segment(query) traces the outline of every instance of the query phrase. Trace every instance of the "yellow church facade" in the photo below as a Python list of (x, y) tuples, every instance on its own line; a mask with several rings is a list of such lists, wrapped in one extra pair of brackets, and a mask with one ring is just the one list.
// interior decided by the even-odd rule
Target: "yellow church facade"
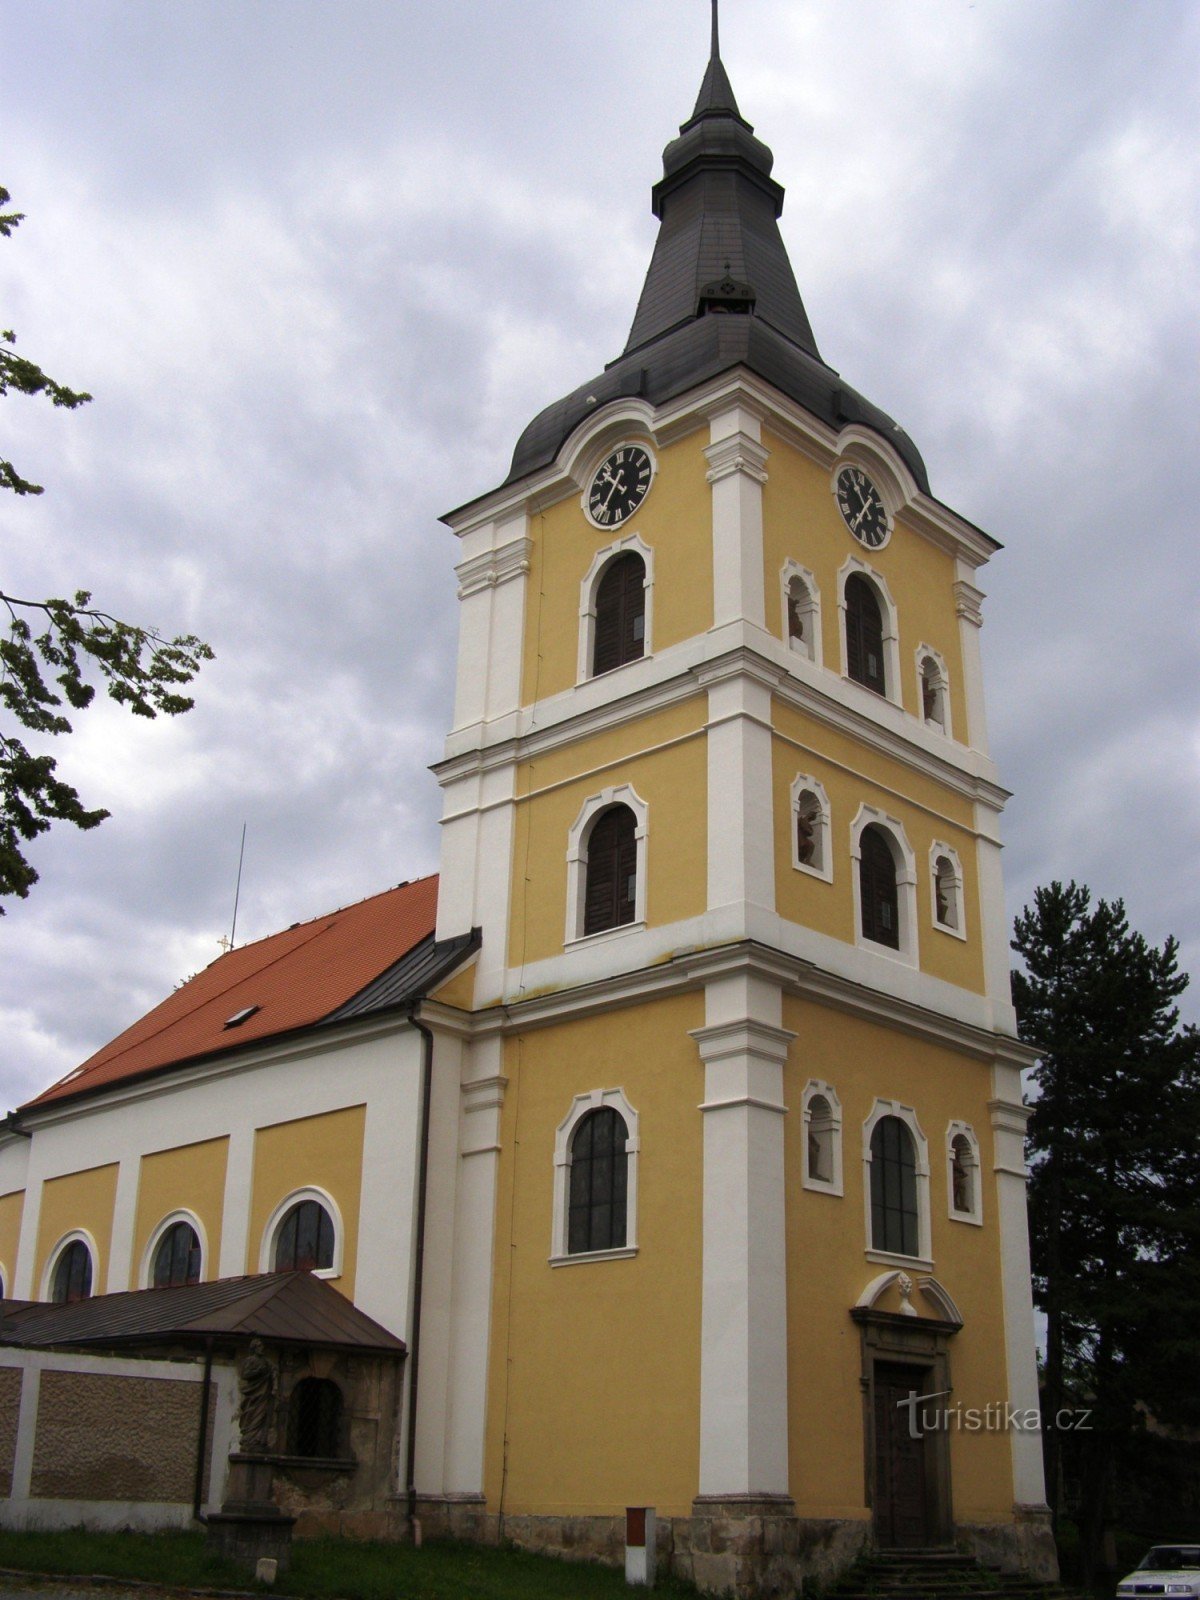
[(78, 1263), (94, 1293), (154, 1282), (166, 1239), (184, 1240), (203, 1279), (308, 1264), (409, 1345), (407, 1400), (397, 1428), (396, 1505), (427, 1528), (618, 1558), (629, 1508), (652, 1508), (673, 1566), (712, 1590), (832, 1576), (865, 1548), (964, 1545), (1010, 1568), (1055, 1571), (1044, 1498), (1025, 1203), (1020, 1045), (1010, 998), (998, 822), (1006, 799), (988, 750), (980, 653), (981, 569), (999, 546), (935, 497), (913, 441), (821, 360), (777, 227), (784, 194), (730, 87), (715, 42), (696, 109), (667, 150), (653, 200), (661, 231), (626, 350), (594, 380), (545, 410), (521, 436), (507, 482), (445, 518), (457, 541), (460, 623), (454, 723), (435, 771), (444, 796), (441, 874), (222, 960), (84, 1069), (12, 1118), (0, 1141), (0, 1265), (7, 1295), (53, 1299)]

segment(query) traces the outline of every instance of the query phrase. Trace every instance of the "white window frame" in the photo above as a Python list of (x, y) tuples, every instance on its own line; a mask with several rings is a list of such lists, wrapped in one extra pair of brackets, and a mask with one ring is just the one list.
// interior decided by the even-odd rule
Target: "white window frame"
[(873, 699), (881, 698), (874, 691), (850, 676), (848, 666), (846, 585), (850, 576), (857, 574), (867, 580), (873, 588), (881, 610), (885, 691), (882, 698), (898, 706), (901, 702), (898, 610), (886, 580), (881, 573), (857, 556), (850, 554), (838, 571), (839, 640), (842, 678)]
[[(605, 571), (617, 557), (635, 552), (644, 562), (644, 632), (642, 661), (652, 654), (654, 572), (654, 550), (636, 533), (631, 533), (596, 552), (580, 586), (579, 625), (577, 668), (577, 682), (582, 683), (596, 677), (592, 670), (594, 655), (597, 592)], [(605, 678), (622, 669), (618, 667), (597, 676)], [(635, 662), (626, 662), (623, 666), (633, 666)]]
[(74, 1241), (81, 1241), (89, 1251), (92, 1270), (92, 1285), (90, 1294), (94, 1296), (104, 1292), (99, 1283), (99, 1252), (95, 1237), (87, 1229), (73, 1229), (58, 1239), (50, 1252), (43, 1272), (40, 1299), (44, 1301), (51, 1301), (54, 1278), (61, 1255)]
[[(971, 1124), (961, 1121), (951, 1121), (948, 1126), (946, 1136), (947, 1209), (950, 1220), (983, 1226), (982, 1202), (981, 1165), (978, 1140)], [(957, 1138), (965, 1139), (970, 1150), (971, 1186), (972, 1207), (962, 1212), (955, 1207), (953, 1177), (954, 1145)]]
[(177, 1222), (185, 1222), (194, 1229), (200, 1245), (200, 1273), (198, 1281), (206, 1281), (205, 1275), (209, 1260), (209, 1253), (206, 1231), (199, 1217), (188, 1208), (177, 1208), (163, 1217), (152, 1232), (142, 1257), (137, 1280), (139, 1288), (148, 1288), (153, 1286), (153, 1267), (158, 1248), (169, 1229)]
[(6, 1264), (0, 1260), (0, 1299), (8, 1297), (8, 1289), (11, 1285), (11, 1281)]
[[(569, 1111), (557, 1128), (555, 1137), (552, 1235), (549, 1262), (555, 1267), (631, 1257), (637, 1254), (638, 1159), (640, 1151), (639, 1117), (620, 1087), (587, 1091), (575, 1096)], [(626, 1242), (624, 1246), (608, 1250), (568, 1253), (571, 1146), (576, 1128), (586, 1115), (601, 1108), (613, 1109), (623, 1118), (627, 1129)]]
[(330, 1280), (340, 1277), (342, 1273), (345, 1230), (341, 1210), (331, 1193), (319, 1186), (307, 1186), (291, 1191), (276, 1205), (265, 1226), (260, 1244), (259, 1272), (275, 1272), (274, 1258), (277, 1234), (286, 1215), (295, 1206), (307, 1200), (314, 1200), (323, 1206), (330, 1215), (334, 1229), (334, 1243), (331, 1267), (314, 1269), (314, 1277)]
[[(790, 812), (791, 852), (793, 868), (826, 882), (833, 882), (831, 812), (826, 791), (820, 782), (808, 774), (797, 774), (790, 788)], [(797, 828), (800, 797), (807, 791), (818, 801), (819, 811), (815, 833), (819, 866), (801, 862), (799, 855), (799, 842)]]
[[(866, 1256), (869, 1261), (886, 1265), (917, 1267), (933, 1270), (930, 1204), (930, 1174), (928, 1144), (914, 1109), (898, 1101), (877, 1098), (863, 1126), (863, 1143), (862, 1147), (865, 1223)], [(913, 1257), (874, 1248), (872, 1232), (871, 1169), (872, 1162), (871, 1143), (874, 1130), (879, 1121), (886, 1116), (894, 1116), (906, 1125), (914, 1142), (917, 1209), (918, 1217), (918, 1255)]]
[[(921, 642), (915, 653), (918, 718), (925, 726), (935, 729), (949, 738), (952, 734), (949, 674), (942, 654), (930, 645)], [(941, 717), (937, 718), (926, 717), (924, 711), (924, 664), (926, 660), (932, 661), (937, 670), (935, 685)]]
[[(851, 846), (855, 943), (858, 948), (913, 967), (918, 965), (916, 857), (901, 821), (878, 808), (863, 802), (851, 826)], [(861, 886), (861, 840), (864, 830), (871, 825), (877, 826), (889, 840), (896, 867), (899, 947), (895, 949), (865, 937), (862, 927)]]
[[(781, 569), (782, 640), (789, 648), (819, 666), (823, 661), (820, 591), (814, 575), (810, 570), (790, 558)], [(789, 605), (792, 580), (799, 580), (808, 591), (809, 599), (802, 611), (809, 623), (808, 638), (804, 641), (796, 641), (791, 637)]]
[[(567, 855), (567, 900), (564, 942), (566, 946), (620, 936), (643, 929), (645, 925), (647, 892), (648, 806), (630, 784), (608, 787), (585, 800), (569, 832)], [(593, 824), (600, 813), (617, 804), (627, 806), (634, 813), (636, 850), (635, 914), (632, 922), (587, 935), (583, 933), (587, 878), (587, 845)]]
[[(931, 845), (929, 855), (929, 883), (931, 924), (938, 932), (966, 941), (965, 910), (962, 867), (957, 852), (943, 841), (935, 840)], [(956, 921), (956, 926), (939, 921), (937, 914), (937, 863), (942, 857), (948, 860), (952, 870), (950, 882), (953, 911)]]
[[(802, 1185), (805, 1189), (841, 1197), (843, 1192), (842, 1110), (839, 1097), (831, 1084), (814, 1078), (808, 1081), (802, 1095), (803, 1150), (802, 1155)], [(818, 1097), (823, 1097), (830, 1107), (831, 1159), (832, 1176), (824, 1181), (811, 1172), (809, 1160), (808, 1130), (812, 1119), (811, 1102)]]

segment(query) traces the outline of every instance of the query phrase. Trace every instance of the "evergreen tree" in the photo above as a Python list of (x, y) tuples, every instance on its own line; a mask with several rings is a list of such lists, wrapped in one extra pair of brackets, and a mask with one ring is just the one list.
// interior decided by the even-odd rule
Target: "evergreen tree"
[(1195, 1422), (1198, 1405), (1194, 1376), (1200, 1356), (1200, 1291), (1197, 1150), (1200, 1143), (1200, 1035), (1180, 1025), (1175, 1002), (1190, 980), (1178, 970), (1175, 939), (1156, 949), (1129, 928), (1122, 901), (1092, 903), (1088, 888), (1056, 882), (1040, 889), (1015, 924), (1013, 946), (1025, 965), (1012, 978), (1021, 1036), (1039, 1052), (1029, 1129), (1030, 1213), (1035, 1303), (1046, 1313), (1045, 1415), (1080, 1406), (1091, 1410), (1087, 1431), (1046, 1433), (1048, 1493), (1057, 1520), (1066, 1475), (1081, 1491), (1081, 1541), (1085, 1582), (1098, 1571), (1116, 1464), (1123, 1446), (1149, 1413), (1167, 1425)]
[[(76, 789), (57, 775), (55, 758), (30, 750), (15, 728), (44, 736), (70, 733), (73, 726), (61, 707), (84, 710), (95, 697), (94, 679), (104, 680), (109, 696), (139, 716), (173, 715), (189, 710), (194, 701), (180, 692), (213, 652), (194, 635), (166, 638), (154, 630), (123, 621), (94, 606), (90, 592), (79, 589), (71, 598), (23, 599), (0, 588), (0, 605), (8, 612), (7, 634), (0, 633), (0, 857), (0, 895), (27, 896), (38, 875), (26, 856), (26, 845), (57, 821), (67, 821), (84, 830), (97, 826), (109, 813), (103, 809), (86, 807)], [(16, 353), (14, 332), (0, 330), (0, 398), (12, 393), (46, 397), (55, 406), (74, 410), (92, 397), (54, 381), (38, 365)], [(21, 496), (42, 494), (42, 486), (25, 479), (9, 460), (0, 458), (0, 487)], [(0, 211), (0, 238), (8, 238), (23, 218), (21, 213)], [(11, 198), (0, 186), (0, 208)]]

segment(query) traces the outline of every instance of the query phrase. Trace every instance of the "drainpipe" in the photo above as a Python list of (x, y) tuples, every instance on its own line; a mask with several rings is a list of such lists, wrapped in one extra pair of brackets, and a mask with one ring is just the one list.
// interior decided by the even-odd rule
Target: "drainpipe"
[(408, 1020), (423, 1038), (423, 1072), (412, 1315), (408, 1356), (408, 1377), (409, 1383), (406, 1452), (406, 1477), (408, 1513), (415, 1542), (419, 1542), (419, 1530), (415, 1517), (416, 1494), (415, 1477), (416, 1430), (427, 1189), (433, 1057), (433, 1034), (427, 1026), (418, 1020), (415, 1005), (408, 1010)]
[(205, 1361), (202, 1388), (193, 1501), (193, 1518), (204, 1524), (208, 1520), (201, 1510), (206, 1459), (208, 1424), (210, 1405), (210, 1385), (213, 1357), (213, 1340), (211, 1336), (205, 1341)]

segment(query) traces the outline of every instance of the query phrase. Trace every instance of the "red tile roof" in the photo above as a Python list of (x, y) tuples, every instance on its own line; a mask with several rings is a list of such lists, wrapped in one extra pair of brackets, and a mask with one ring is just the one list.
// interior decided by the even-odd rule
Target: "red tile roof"
[[(31, 1109), (106, 1087), (183, 1062), (239, 1048), (321, 1022), (435, 931), (438, 879), (434, 875), (392, 889), (222, 955), (117, 1038), (21, 1109)], [(256, 1008), (241, 1024), (228, 1028), (228, 1020), (248, 1008)]]

